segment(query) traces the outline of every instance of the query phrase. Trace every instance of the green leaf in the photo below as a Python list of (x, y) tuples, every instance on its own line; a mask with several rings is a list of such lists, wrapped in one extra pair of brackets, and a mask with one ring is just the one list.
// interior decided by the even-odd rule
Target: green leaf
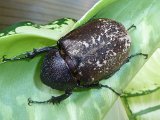
[(56, 44), (57, 40), (59, 39), (67, 33), (68, 33), (70, 29), (71, 29), (75, 22), (75, 20), (73, 19), (67, 18), (63, 18), (52, 22), (45, 25), (40, 25), (30, 22), (21, 22), (13, 25), (7, 28), (0, 32), (0, 58), (4, 55), (9, 58), (12, 57), (16, 56), (23, 53), (27, 51), (31, 51), (34, 49), (32, 48), (37, 48), (46, 46), (50, 46)]
[(132, 80), (125, 90), (124, 89), (125, 95), (125, 96), (130, 97), (145, 95), (146, 95), (155, 91), (159, 89), (160, 87), (160, 81), (159, 83), (160, 77), (160, 73), (159, 75), (160, 67), (160, 61), (159, 63), (160, 55), (160, 49), (157, 49), (151, 57), (145, 64)]
[(159, 96), (160, 92), (159, 87), (160, 89), (160, 77), (159, 73), (160, 69), (160, 61), (159, 63), (160, 55), (160, 49), (157, 49), (156, 51), (147, 62), (144, 66), (136, 75), (127, 87), (124, 92), (125, 92), (125, 96), (122, 99), (123, 102), (126, 110), (129, 111), (128, 114), (129, 118), (131, 119), (135, 119), (142, 120), (140, 119), (149, 120), (157, 120), (158, 116), (159, 116), (160, 104), (159, 105), (160, 98)]
[[(0, 92), (0, 103), (1, 109), (0, 114), (0, 118), (5, 120), (13, 118), (17, 120), (26, 119), (36, 119), (41, 120), (45, 119), (50, 120), (54, 119), (67, 120), (71, 120), (75, 119), (80, 120), (96, 120), (103, 119), (106, 114), (110, 109), (118, 97), (114, 93), (108, 89), (99, 89), (101, 90), (94, 89), (86, 91), (76, 92), (68, 99), (64, 100), (61, 104), (52, 106), (53, 105), (39, 105), (27, 106), (27, 99), (30, 97), (35, 100), (44, 100), (49, 99), (53, 95), (57, 95), (62, 93), (51, 89), (41, 83), (39, 76), (40, 66), (41, 60), (43, 57), (39, 56), (34, 59), (29, 61), (22, 61), (10, 62), (0, 65)], [(160, 7), (160, 0), (136, 0), (132, 1), (124, 0), (118, 1), (120, 0), (100, 0), (85, 16), (72, 27), (72, 29), (77, 27), (83, 24), (87, 21), (91, 19), (102, 18), (110, 18), (120, 22), (127, 28), (134, 24), (138, 27), (134, 30), (129, 31), (132, 39), (132, 46), (131, 50), (130, 55), (136, 53), (141, 52), (149, 54), (150, 57), (159, 46), (160, 42), (159, 43), (160, 35), (159, 36), (160, 28), (159, 19), (160, 13), (159, 11)], [(103, 84), (107, 84), (116, 90), (119, 91), (123, 90), (141, 68), (146, 61), (143, 57), (137, 57), (132, 59), (130, 63), (126, 64), (113, 76), (107, 80), (102, 82)], [(6, 110), (8, 114), (6, 117)], [(6, 49), (6, 47), (3, 48)]]
[(75, 28), (76, 28), (87, 22), (94, 17), (97, 13), (101, 11), (106, 7), (107, 7), (112, 3), (115, 1), (118, 1), (116, 0), (99, 0), (99, 2), (98, 2), (89, 10), (88, 11), (80, 20), (76, 22), (76, 24), (72, 27)]

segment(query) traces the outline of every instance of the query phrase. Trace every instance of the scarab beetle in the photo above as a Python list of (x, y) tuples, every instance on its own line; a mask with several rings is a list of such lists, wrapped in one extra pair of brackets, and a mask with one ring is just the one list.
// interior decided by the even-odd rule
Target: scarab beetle
[(39, 49), (34, 49), (34, 51), (26, 53), (26, 56), (22, 58), (17, 58), (9, 59), (3, 58), (4, 61), (13, 60), (18, 60), (28, 58), (32, 58), (40, 53), (47, 52), (42, 65), (41, 72), (40, 76), (43, 83), (52, 88), (58, 90), (65, 91), (65, 93), (59, 96), (55, 97), (54, 96), (50, 99), (46, 101), (38, 102), (40, 101), (33, 101), (29, 98), (29, 103), (58, 103), (71, 95), (72, 91), (78, 88), (106, 87), (110, 89), (114, 92), (118, 94), (118, 93), (108, 86), (100, 84), (99, 81), (103, 79), (103, 78), (107, 78), (113, 75), (116, 71), (120, 69), (121, 66), (127, 62), (133, 57), (138, 55), (142, 55), (147, 57), (147, 54), (138, 53), (129, 57), (129, 53), (131, 44), (131, 40), (128, 32), (122, 24), (113, 20), (105, 18), (97, 19), (91, 21), (72, 31), (60, 39), (57, 43), (57, 48), (53, 46), (54, 47), (47, 47)]

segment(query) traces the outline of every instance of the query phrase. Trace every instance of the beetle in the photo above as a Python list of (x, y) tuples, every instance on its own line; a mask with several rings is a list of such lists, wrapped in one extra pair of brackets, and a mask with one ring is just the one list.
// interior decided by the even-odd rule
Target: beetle
[(64, 100), (69, 97), (76, 88), (100, 88), (104, 87), (108, 88), (117, 94), (121, 95), (109, 86), (100, 84), (99, 81), (104, 78), (108, 78), (112, 76), (115, 72), (119, 70), (122, 65), (128, 62), (132, 58), (138, 55), (144, 55), (147, 59), (147, 54), (139, 53), (129, 56), (129, 54), (131, 43), (131, 39), (128, 33), (128, 30), (135, 26), (131, 26), (127, 31), (122, 24), (114, 20), (106, 18), (100, 18), (91, 21), (72, 31), (60, 39), (57, 43), (57, 47), (53, 46), (49, 47), (45, 47), (40, 49), (34, 49), (33, 52), (26, 52), (25, 57), (17, 58), (17, 57), (10, 59), (3, 57), (3, 61), (18, 60), (29, 58), (32, 58), (39, 54), (46, 52), (47, 53), (42, 64), (40, 76), (41, 79), (44, 84), (56, 90), (65, 91), (65, 93), (59, 96), (52, 96), (50, 100), (44, 101), (34, 101), (29, 98), (28, 100), (29, 104), (34, 103), (54, 103), (52, 104), (58, 103)]

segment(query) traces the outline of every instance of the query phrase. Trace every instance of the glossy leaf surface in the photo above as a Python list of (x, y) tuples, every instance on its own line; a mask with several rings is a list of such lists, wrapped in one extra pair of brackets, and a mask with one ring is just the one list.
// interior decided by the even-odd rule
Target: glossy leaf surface
[[(39, 78), (40, 65), (40, 61), (43, 57), (40, 56), (30, 61), (21, 61), (5, 63), (0, 65), (0, 86), (2, 86), (0, 89), (0, 105), (3, 109), (3, 111), (0, 111), (0, 118), (5, 119), (15, 118), (16, 119), (36, 119), (41, 120), (45, 119), (50, 120), (54, 119), (61, 120), (72, 120), (76, 119), (83, 120), (94, 120), (103, 119), (106, 114), (110, 109), (118, 97), (111, 91), (107, 89), (94, 89), (86, 91), (76, 92), (68, 99), (67, 99), (58, 105), (35, 105), (31, 106), (31, 107), (27, 105), (27, 99), (30, 97), (35, 100), (44, 100), (49, 99), (53, 95), (57, 95), (62, 93), (51, 89), (42, 84)], [(72, 29), (74, 28), (83, 24), (87, 21), (91, 19), (100, 18), (110, 18), (116, 20), (120, 22), (127, 28), (134, 24), (138, 27), (129, 31), (132, 39), (132, 46), (130, 54), (134, 54), (140, 52), (147, 53), (150, 57), (160, 44), (159, 40), (160, 38), (159, 31), (160, 33), (160, 27), (159, 20), (160, 12), (158, 12), (160, 8), (160, 2), (157, 0), (151, 1), (153, 0), (140, 0), (142, 1), (136, 0), (132, 1), (124, 0), (119, 1), (120, 0), (102, 0), (94, 6), (91, 10), (76, 23)], [(143, 57), (136, 57), (126, 64), (113, 76), (107, 80), (102, 82), (103, 84), (107, 84), (113, 88), (118, 91), (122, 91), (128, 84), (132, 79), (138, 72), (146, 61)], [(7, 116), (5, 115), (5, 111), (9, 111)], [(50, 44), (48, 39), (46, 43)], [(0, 42), (0, 45), (4, 46), (6, 45), (2, 45)], [(1, 53), (2, 56), (5, 53)], [(68, 29), (69, 32), (71, 29)], [(18, 113), (21, 112), (21, 114)]]

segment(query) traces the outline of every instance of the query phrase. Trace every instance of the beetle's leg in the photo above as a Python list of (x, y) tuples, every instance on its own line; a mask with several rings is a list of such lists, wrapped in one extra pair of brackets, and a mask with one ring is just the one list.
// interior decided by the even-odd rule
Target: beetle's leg
[(148, 58), (148, 54), (138, 53), (135, 54), (130, 56), (129, 56), (124, 63), (124, 64), (130, 61), (130, 59), (131, 59), (137, 56), (144, 56), (146, 60)]
[(137, 28), (136, 27), (133, 23), (127, 30), (128, 31), (133, 28)]
[(80, 86), (82, 85), (78, 86), (80, 88), (99, 88), (97, 89), (104, 87), (109, 89), (119, 96), (122, 95), (116, 91), (109, 86), (107, 85), (105, 85), (98, 83), (95, 84), (85, 85)]
[(65, 91), (65, 93), (59, 96), (54, 97), (56, 96), (54, 96), (50, 97), (52, 98), (46, 101), (34, 101), (29, 98), (28, 101), (28, 105), (35, 104), (44, 104), (48, 103), (57, 104), (69, 97), (72, 93), (71, 91)]
[(104, 87), (109, 89), (119, 96), (121, 96), (121, 94), (116, 91), (112, 88), (110, 86), (101, 84), (100, 83), (98, 84), (100, 88)]
[(13, 61), (27, 59), (31, 59), (38, 55), (42, 53), (47, 52), (56, 47), (54, 46), (50, 46), (52, 47), (46, 47), (38, 49), (33, 49), (33, 51), (31, 52), (27, 52), (18, 56), (17, 56), (13, 58), (6, 58), (4, 54), (4, 57), (3, 55), (2, 62)]

